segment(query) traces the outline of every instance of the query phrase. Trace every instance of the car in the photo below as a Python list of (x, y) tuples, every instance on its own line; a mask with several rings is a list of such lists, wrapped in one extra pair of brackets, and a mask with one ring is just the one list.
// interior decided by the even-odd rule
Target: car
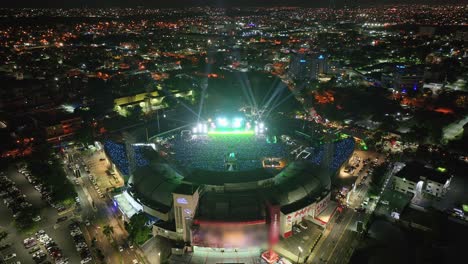
[(32, 254), (40, 250), (40, 247), (39, 246), (36, 246), (32, 247), (29, 251), (30, 254)]
[(67, 220), (68, 218), (68, 216), (64, 216), (59, 218), (58, 218), (56, 222), (59, 223)]
[(133, 249), (134, 247), (133, 243), (130, 243), (129, 246), (130, 249)]
[(138, 260), (134, 259), (132, 260), (132, 264), (139, 264)]
[(305, 225), (302, 223), (297, 224), (302, 228), (306, 230), (308, 229), (307, 225)]
[(4, 261), (9, 260), (16, 257), (16, 253), (12, 253), (8, 255), (6, 255), (3, 259)]
[(389, 205), (389, 201), (385, 200), (381, 200), (380, 203), (385, 205)]
[(33, 218), (31, 219), (35, 222), (37, 222), (41, 221), (41, 217), (38, 215)]
[(81, 264), (84, 264), (89, 262), (93, 259), (91, 257), (88, 257), (84, 258), (82, 261), (81, 259)]
[(299, 228), (295, 226), (294, 225), (293, 230), (296, 234), (297, 233), (301, 233), (301, 232), (300, 228)]
[(118, 247), (119, 251), (119, 252), (123, 252), (123, 247), (121, 245)]
[(86, 226), (90, 226), (90, 221), (88, 220), (86, 220), (85, 223)]

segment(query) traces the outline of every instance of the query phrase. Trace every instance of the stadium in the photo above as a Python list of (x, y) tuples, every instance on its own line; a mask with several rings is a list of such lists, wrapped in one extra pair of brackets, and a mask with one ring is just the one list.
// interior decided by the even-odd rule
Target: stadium
[(159, 220), (154, 226), (154, 234), (162, 236), (178, 241), (183, 241), (195, 251), (219, 250), (223, 252), (247, 250), (259, 255), (280, 239), (293, 236), (294, 226), (305, 219), (312, 221), (326, 208), (330, 200), (331, 181), (336, 175), (338, 170), (350, 157), (354, 148), (354, 139), (347, 138), (313, 147), (289, 135), (269, 135), (267, 124), (241, 116), (233, 117), (217, 117), (193, 124), (188, 128), (172, 131), (153, 138), (150, 144), (134, 144), (130, 147), (110, 141), (105, 142), (104, 146), (107, 154), (121, 172), (129, 176), (126, 190), (115, 198), (122, 212), (129, 217), (140, 210)]

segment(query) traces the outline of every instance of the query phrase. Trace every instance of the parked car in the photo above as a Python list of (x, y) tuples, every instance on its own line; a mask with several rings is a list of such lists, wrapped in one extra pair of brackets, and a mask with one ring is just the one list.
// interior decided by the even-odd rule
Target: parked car
[(10, 254), (5, 256), (3, 259), (5, 261), (9, 260), (16, 257), (16, 253), (12, 253)]
[(302, 223), (297, 224), (302, 228), (306, 230), (308, 229), (307, 225), (305, 225)]

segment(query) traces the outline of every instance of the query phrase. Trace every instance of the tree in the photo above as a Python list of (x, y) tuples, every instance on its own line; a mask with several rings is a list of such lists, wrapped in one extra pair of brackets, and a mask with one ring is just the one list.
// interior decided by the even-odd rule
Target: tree
[(129, 234), (129, 238), (132, 242), (137, 244), (140, 245), (147, 241), (150, 237), (151, 232), (151, 228), (146, 225), (148, 221), (148, 217), (143, 213), (139, 213), (132, 216), (129, 223), (125, 226)]
[(1, 241), (7, 237), (8, 235), (8, 233), (4, 231), (0, 232), (0, 241)]
[(134, 120), (139, 120), (143, 113), (143, 110), (141, 106), (140, 105), (136, 105), (130, 108), (129, 109), (129, 118), (133, 119)]
[(388, 165), (387, 163), (381, 163), (383, 164), (377, 166), (374, 170), (371, 176), (372, 178), (371, 177), (372, 180), (370, 186), (370, 192), (374, 193), (378, 193), (380, 190), (384, 182), (385, 177)]
[(105, 236), (106, 236), (109, 240), (111, 236), (114, 232), (114, 230), (113, 226), (108, 225), (104, 225), (106, 226), (103, 226), (103, 231), (102, 231)]
[(83, 126), (76, 132), (75, 136), (75, 140), (78, 142), (82, 143), (86, 146), (92, 143), (93, 141), (93, 127), (87, 124), (83, 124)]

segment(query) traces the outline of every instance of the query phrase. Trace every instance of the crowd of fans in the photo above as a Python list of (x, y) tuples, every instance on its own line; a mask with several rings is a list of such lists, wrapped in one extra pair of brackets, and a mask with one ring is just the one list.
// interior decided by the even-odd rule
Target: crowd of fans
[[(198, 169), (220, 171), (225, 171), (232, 167), (236, 170), (244, 171), (262, 168), (262, 160), (265, 158), (281, 158), (289, 156), (287, 150), (283, 144), (279, 143), (269, 143), (263, 138), (253, 136), (237, 135), (215, 135), (217, 136), (196, 137), (188, 139), (180, 137), (176, 137), (167, 144), (174, 156), (172, 157), (183, 166)], [(328, 167), (332, 170), (336, 170), (349, 158), (353, 151), (355, 146), (355, 142), (351, 137), (337, 142), (327, 143), (315, 148), (307, 148), (307, 152), (311, 153), (306, 159), (314, 164)], [(104, 142), (105, 151), (112, 161), (117, 166), (121, 173), (128, 175), (130, 174), (129, 163), (125, 145), (108, 140)], [(135, 164), (138, 168), (149, 165), (149, 161), (144, 157), (143, 152), (144, 146), (133, 146), (134, 150)], [(234, 153), (235, 158), (229, 158), (230, 153)]]
[(195, 137), (188, 139), (180, 137), (176, 137), (171, 143), (175, 158), (181, 165), (199, 169), (214, 170), (226, 170), (227, 166), (228, 160), (233, 161), (228, 158), (229, 154), (234, 153), (237, 170), (251, 170), (257, 168), (261, 168), (262, 164), (261, 159), (269, 157), (287, 157), (287, 151), (282, 144), (268, 143), (265, 138), (253, 136), (239, 135), (217, 135), (213, 136)]
[(332, 170), (337, 170), (350, 156), (353, 152), (355, 146), (355, 142), (353, 138), (349, 138), (335, 142), (328, 143), (321, 145), (315, 149), (309, 148), (309, 152), (312, 154), (306, 159), (317, 165), (324, 165), (328, 167)]
[[(126, 148), (124, 144), (120, 144), (109, 140), (104, 142), (104, 148), (107, 154), (113, 162), (117, 166), (121, 173), (125, 175), (129, 175), (130, 173), (129, 163), (127, 155)], [(140, 167), (149, 165), (149, 161), (144, 157), (143, 153), (143, 149), (147, 147), (144, 146), (133, 146), (134, 150), (135, 166)]]

